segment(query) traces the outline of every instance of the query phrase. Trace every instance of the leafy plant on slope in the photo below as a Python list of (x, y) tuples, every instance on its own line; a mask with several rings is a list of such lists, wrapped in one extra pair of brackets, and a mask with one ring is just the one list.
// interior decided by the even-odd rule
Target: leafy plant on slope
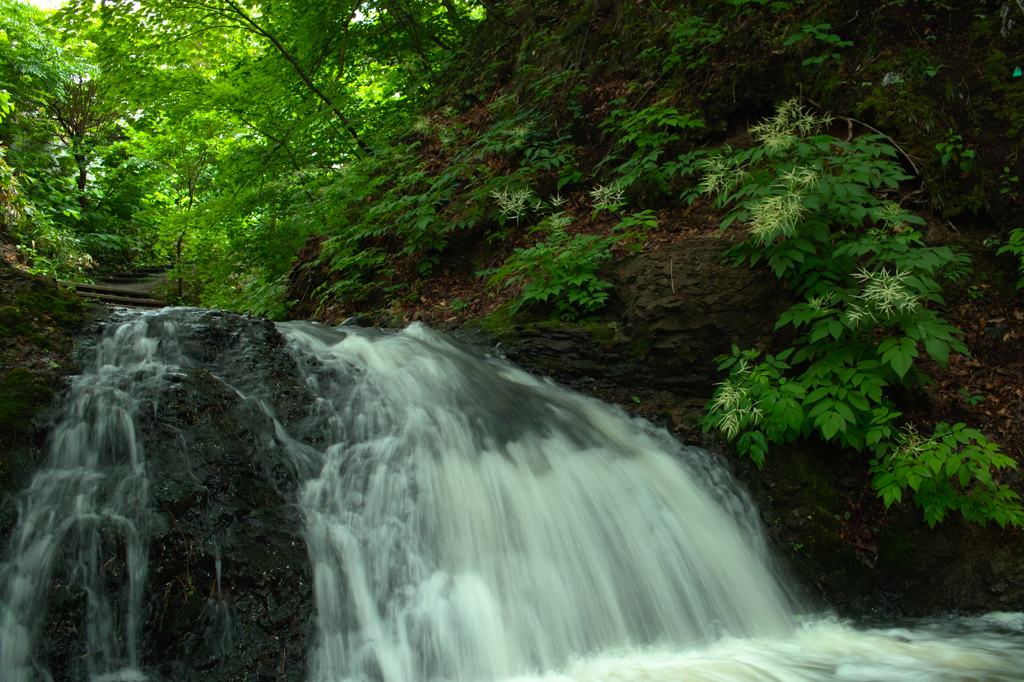
[[(620, 134), (607, 160), (615, 157), (617, 150), (632, 149), (630, 156), (613, 170), (622, 185), (628, 187), (638, 181), (653, 185), (663, 192), (667, 191), (672, 177), (678, 169), (678, 164), (658, 162), (670, 146), (679, 142), (685, 131), (704, 128), (704, 122), (691, 114), (681, 114), (677, 109), (663, 106), (663, 101), (634, 112), (623, 107), (615, 110), (600, 126)], [(619, 100), (617, 104), (623, 104), (626, 100)]]
[[(782, 314), (776, 327), (792, 326), (798, 334), (792, 347), (775, 356), (734, 348), (733, 356), (720, 358), (720, 368), (731, 373), (716, 389), (703, 422), (705, 430), (719, 429), (760, 466), (771, 443), (783, 443), (812, 434), (873, 455), (876, 487), (887, 505), (900, 498), (893, 492), (910, 487), (931, 522), (942, 518), (945, 509), (958, 509), (968, 519), (1024, 524), (1024, 513), (1014, 493), (994, 484), (990, 471), (1015, 466), (995, 445), (971, 436), (978, 447), (968, 444), (959, 451), (963, 465), (933, 468), (939, 446), (916, 450), (932, 473), (926, 486), (917, 460), (897, 457), (901, 441), (894, 421), (900, 416), (887, 391), (928, 379), (913, 366), (921, 348), (943, 367), (951, 350), (967, 353), (954, 328), (929, 306), (943, 303), (937, 278), (943, 273), (956, 274), (966, 268), (967, 258), (946, 247), (925, 247), (915, 226), (924, 220), (875, 195), (908, 179), (881, 136), (866, 136), (847, 142), (819, 132), (830, 122), (791, 101), (782, 105), (774, 117), (750, 130), (760, 144), (748, 150), (724, 149), (701, 162), (705, 174), (699, 188), (730, 210), (721, 227), (737, 222), (749, 224), (749, 239), (729, 251), (736, 265), (764, 261), (803, 300)], [(945, 444), (942, 424), (933, 438)], [(953, 462), (951, 449), (944, 462)]]
[[(519, 287), (519, 292), (510, 309), (513, 314), (523, 307), (539, 303), (554, 304), (553, 318), (572, 320), (587, 316), (605, 305), (612, 285), (598, 277), (597, 268), (610, 257), (610, 248), (618, 242), (634, 240), (656, 226), (657, 222), (650, 210), (627, 215), (604, 236), (589, 234), (570, 234), (566, 231), (573, 219), (560, 209), (562, 202), (556, 197), (550, 207), (555, 210), (530, 229), (529, 234), (547, 233), (547, 239), (526, 248), (518, 248), (489, 280), (492, 285), (504, 284)], [(596, 213), (602, 210), (617, 212), (623, 207), (621, 186), (613, 185), (600, 186), (591, 193)]]
[[(1019, 271), (1024, 275), (1024, 229), (1016, 229), (1011, 232), (1009, 238), (1009, 242), (998, 250), (997, 254), (1010, 253), (1017, 257), (1020, 261)], [(1017, 283), (1017, 290), (1024, 289), (1024, 276)]]

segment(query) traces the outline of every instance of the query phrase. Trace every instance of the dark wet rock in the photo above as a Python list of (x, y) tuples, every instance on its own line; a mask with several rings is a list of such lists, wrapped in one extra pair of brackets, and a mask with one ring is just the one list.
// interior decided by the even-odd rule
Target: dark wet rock
[(373, 327), (373, 322), (369, 317), (358, 315), (345, 319), (341, 324), (341, 326), (369, 327)]
[[(144, 449), (151, 500), (148, 527), (148, 571), (141, 611), (141, 667), (152, 680), (304, 680), (313, 627), (311, 576), (299, 512), (293, 501), (297, 488), (297, 473), (268, 434), (273, 432), (272, 414), (283, 423), (301, 419), (312, 399), (297, 378), (297, 367), (272, 323), (229, 313), (193, 311), (149, 318), (154, 328), (174, 322), (184, 356), (179, 369), (168, 376), (160, 402), (136, 416), (136, 429)], [(83, 630), (87, 596), (70, 574), (73, 557), (64, 557), (53, 577), (41, 643), (41, 660), (55, 680), (86, 680), (88, 653)], [(101, 569), (106, 594), (115, 604), (114, 614), (127, 614), (128, 568), (117, 530), (101, 531), (102, 555), (110, 558)], [(85, 360), (98, 339), (118, 321), (110, 318), (94, 325), (81, 340), (78, 355)]]
[(148, 638), (144, 667), (158, 669), (165, 679), (270, 680), (304, 680), (312, 626), (311, 572), (301, 531), (302, 519), (291, 501), (297, 487), (295, 473), (266, 441), (271, 418), (254, 403), (261, 396), (283, 423), (300, 418), (311, 399), (297, 379), (297, 369), (272, 323), (225, 313), (207, 313), (190, 328), (182, 350), (200, 366), (184, 366), (148, 427), (146, 453), (154, 509), (161, 519), (151, 543), (149, 588), (145, 608)]
[(303, 679), (311, 626), (311, 578), (298, 510), (282, 495), (294, 489), (294, 482), (284, 468), (256, 454), (257, 435), (247, 424), (252, 421), (251, 407), (204, 369), (189, 369), (154, 423), (153, 438), (164, 445), (147, 448), (147, 466), (156, 510), (163, 523), (151, 542), (149, 597), (145, 605), (149, 643), (145, 664), (159, 669), (167, 679)]
[(702, 238), (683, 242), (618, 262), (611, 272), (615, 286), (615, 307), (635, 356), (661, 368), (663, 372), (703, 373), (717, 355), (730, 352), (733, 344), (745, 349), (766, 350), (775, 339), (774, 324), (779, 314), (791, 305), (791, 300), (779, 281), (764, 268), (734, 267), (720, 256), (732, 244), (720, 238)]

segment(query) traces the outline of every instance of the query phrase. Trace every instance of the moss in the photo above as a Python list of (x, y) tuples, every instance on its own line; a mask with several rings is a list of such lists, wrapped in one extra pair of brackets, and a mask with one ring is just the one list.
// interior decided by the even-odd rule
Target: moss
[(607, 349), (613, 346), (617, 337), (617, 326), (613, 323), (603, 322), (599, 323), (593, 322), (583, 322), (580, 326), (589, 331), (592, 340)]
[(43, 347), (47, 345), (46, 339), (34, 331), (24, 310), (14, 306), (0, 307), (0, 339), (5, 340), (15, 339), (21, 337), (28, 337), (32, 343)]
[(52, 390), (42, 382), (35, 379), (27, 369), (17, 368), (10, 372), (0, 384), (0, 432), (11, 434), (21, 430), (37, 409), (52, 398)]
[(540, 333), (536, 328), (542, 326), (547, 327), (561, 323), (549, 321), (533, 310), (523, 310), (516, 313), (511, 313), (511, 303), (506, 303), (495, 310), (488, 316), (467, 321), (464, 326), (468, 328), (475, 328), (487, 332), (493, 336), (503, 340), (517, 335), (517, 331), (531, 333)]
[(463, 326), (469, 330), (479, 330), (487, 333), (499, 340), (506, 341), (514, 337), (515, 327), (510, 310), (511, 304), (504, 304), (485, 317), (468, 320)]
[(650, 339), (643, 336), (637, 336), (632, 340), (627, 354), (634, 360), (640, 360), (644, 358), (650, 350)]
[(15, 294), (13, 303), (32, 318), (40, 318), (44, 315), (50, 317), (56, 326), (76, 328), (89, 304), (74, 294), (62, 288), (57, 288), (53, 290), (41, 291), (22, 291)]
[(510, 312), (511, 304), (504, 304), (486, 317), (468, 320), (462, 327), (467, 330), (479, 330), (485, 332), (503, 343), (514, 343), (518, 337), (540, 336), (547, 330), (585, 330), (589, 333), (591, 341), (609, 350), (614, 344), (618, 335), (617, 323), (588, 321), (573, 323), (550, 319), (544, 316), (544, 312), (535, 308), (521, 310), (514, 314)]

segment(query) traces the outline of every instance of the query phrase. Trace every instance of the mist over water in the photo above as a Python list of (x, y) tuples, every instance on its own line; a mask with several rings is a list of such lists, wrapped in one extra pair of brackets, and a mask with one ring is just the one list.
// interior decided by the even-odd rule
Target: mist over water
[[(888, 629), (858, 629), (824, 617), (798, 619), (783, 584), (776, 578), (754, 505), (709, 452), (680, 445), (664, 431), (453, 342), (419, 324), (397, 333), (283, 322), (279, 326), (314, 399), (304, 419), (282, 424), (257, 386), (232, 386), (267, 427), (256, 441), (287, 458), (300, 483), (294, 501), (302, 511), (313, 580), (316, 617), (308, 679), (329, 682), (684, 680), (688, 682), (960, 681), (1003, 682), (1024, 680), (1024, 615), (1005, 614)], [(153, 521), (143, 439), (137, 436), (136, 419), (159, 404), (169, 377), (191, 366), (181, 334), (203, 311), (168, 310), (128, 316), (104, 333), (91, 371), (77, 378), (52, 438), (51, 458), (22, 496), (20, 520), (0, 569), (0, 682), (48, 680), (39, 650), (47, 597), (55, 576), (88, 592), (88, 611), (83, 624), (89, 661), (75, 669), (92, 682), (149, 679), (143, 660), (147, 637), (139, 609), (146, 587), (148, 538)], [(115, 600), (98, 564), (114, 547), (126, 556), (125, 599)]]

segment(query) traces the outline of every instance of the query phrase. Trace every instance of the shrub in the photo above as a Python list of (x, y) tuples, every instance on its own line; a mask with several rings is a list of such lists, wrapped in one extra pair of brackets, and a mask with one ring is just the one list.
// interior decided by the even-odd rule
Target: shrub
[[(720, 358), (720, 369), (731, 373), (717, 388), (703, 422), (705, 430), (718, 428), (736, 442), (737, 449), (761, 466), (771, 443), (784, 443), (816, 433), (823, 439), (872, 454), (877, 468), (891, 478), (876, 477), (876, 487), (888, 505), (900, 498), (893, 491), (911, 487), (931, 522), (943, 517), (938, 509), (961, 509), (970, 520), (993, 519), (1018, 525), (1024, 520), (1019, 504), (1010, 497), (996, 495), (1000, 504), (969, 504), (967, 499), (991, 499), (989, 466), (1005, 466), (1003, 455), (986, 455), (961, 468), (936, 469), (923, 487), (919, 468), (898, 465), (901, 442), (894, 422), (900, 415), (888, 394), (893, 386), (909, 387), (928, 380), (914, 365), (922, 350), (944, 367), (950, 351), (968, 352), (955, 329), (931, 307), (943, 304), (938, 277), (962, 274), (968, 259), (946, 247), (926, 247), (915, 227), (925, 221), (879, 195), (908, 177), (894, 160), (895, 152), (882, 136), (866, 136), (847, 142), (820, 132), (830, 121), (814, 115), (793, 101), (783, 104), (773, 118), (751, 129), (760, 144), (748, 150), (724, 149), (701, 162), (704, 173), (700, 189), (730, 209), (721, 227), (740, 221), (749, 227), (749, 238), (728, 252), (736, 265), (763, 261), (803, 299), (781, 315), (776, 327), (791, 326), (799, 333), (790, 349), (761, 361), (759, 352), (734, 348), (733, 356)], [(984, 452), (999, 452), (995, 444), (985, 444)]]

